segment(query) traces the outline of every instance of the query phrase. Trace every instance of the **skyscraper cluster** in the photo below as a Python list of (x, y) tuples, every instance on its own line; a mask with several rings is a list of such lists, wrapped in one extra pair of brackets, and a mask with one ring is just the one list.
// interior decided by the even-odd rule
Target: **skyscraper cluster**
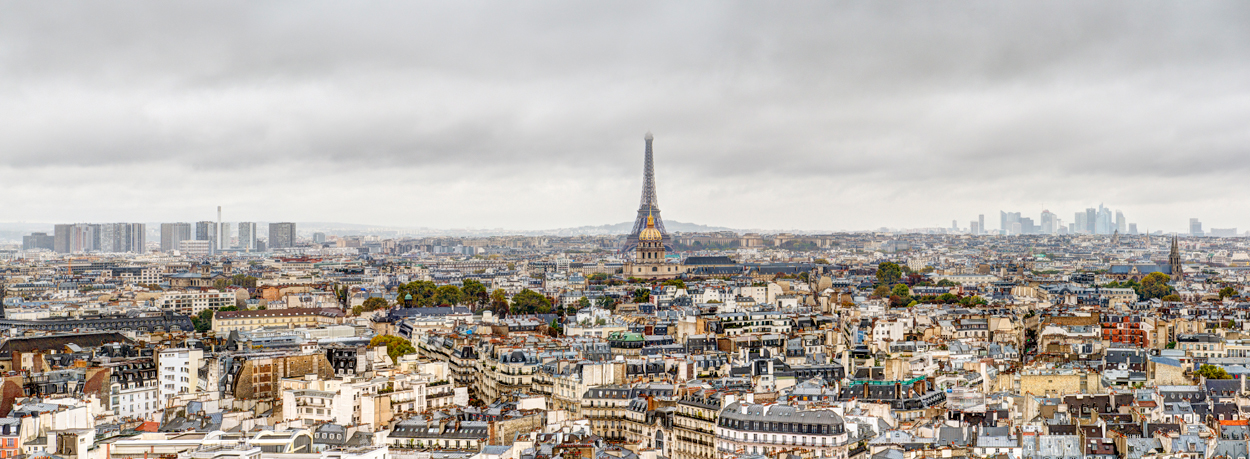
[[(1066, 224), (1056, 213), (1043, 209), (1038, 220), (1024, 216), (1019, 212), (1000, 211), (999, 234), (1010, 235), (1033, 234), (1098, 234), (1102, 235), (1121, 234), (1137, 234), (1136, 224), (1128, 223), (1123, 212), (1110, 209), (1100, 204), (1098, 208), (1089, 208), (1075, 213), (1073, 221)], [(981, 215), (978, 221), (973, 221), (970, 226), (970, 231), (974, 234), (984, 234), (988, 231), (984, 224), (984, 215)]]
[[(265, 250), (266, 246), (258, 240), (258, 224), (254, 222), (240, 222), (233, 226), (227, 222), (202, 221), (194, 223), (194, 231), (191, 223), (165, 223), (161, 225), (161, 250), (166, 252), (176, 250), (207, 254), (212, 254), (232, 250), (248, 252)], [(288, 222), (269, 224), (269, 249), (286, 248), (294, 247), (296, 224)], [(232, 232), (232, 227), (238, 230)]]
[[(104, 252), (119, 253), (129, 252), (140, 253), (145, 250), (146, 240), (146, 225), (142, 223), (78, 223), (76, 224), (61, 224), (55, 225), (52, 237), (52, 248), (55, 252), (66, 253)], [(41, 239), (32, 234), (32, 243)], [(45, 237), (45, 233), (37, 233)]]

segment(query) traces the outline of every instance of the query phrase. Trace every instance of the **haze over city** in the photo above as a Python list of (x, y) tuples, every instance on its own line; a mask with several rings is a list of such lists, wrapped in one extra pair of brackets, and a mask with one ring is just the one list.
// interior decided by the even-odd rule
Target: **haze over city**
[(326, 221), (401, 227), (547, 229), (630, 222), (641, 184), (642, 133), (654, 131), (658, 199), (668, 219), (720, 227), (818, 231), (965, 226), (982, 213), (996, 223), (999, 210), (1036, 216), (1045, 208), (1070, 221), (1074, 213), (1103, 203), (1126, 214), (1143, 229), (1187, 233), (1189, 217), (1219, 228), (1250, 228), (1243, 204), (1250, 161), (1250, 7), (1232, 2), (1143, 5), (1135, 2), (900, 4), (683, 2), (477, 4), (473, 3), (374, 4), (215, 2), (211, 4), (87, 3), (63, 11), (38, 3), (0, 5), (0, 169), (7, 222), (192, 221), (211, 219), (217, 205), (225, 206), (229, 221)]

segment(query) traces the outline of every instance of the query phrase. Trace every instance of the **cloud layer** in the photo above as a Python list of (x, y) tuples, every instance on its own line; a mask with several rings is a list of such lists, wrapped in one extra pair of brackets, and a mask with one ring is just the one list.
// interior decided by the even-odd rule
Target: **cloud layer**
[(1182, 230), (1188, 217), (1201, 217), (1209, 226), (1250, 228), (1243, 201), (1250, 159), (1250, 7), (1242, 2), (1151, 4), (1125, 2), (1020, 4), (899, 2), (758, 4), (726, 2), (324, 3), (299, 2), (125, 3), (58, 5), (35, 3), (0, 5), (0, 174), (10, 221), (202, 220), (223, 204), (230, 220), (344, 221), (393, 225), (535, 229), (624, 221), (637, 206), (643, 131), (655, 131), (660, 202), (667, 218), (734, 227), (821, 229), (941, 226), (1005, 209), (1037, 214), (1044, 206), (1070, 221), (1072, 212), (1104, 202), (1151, 229)]

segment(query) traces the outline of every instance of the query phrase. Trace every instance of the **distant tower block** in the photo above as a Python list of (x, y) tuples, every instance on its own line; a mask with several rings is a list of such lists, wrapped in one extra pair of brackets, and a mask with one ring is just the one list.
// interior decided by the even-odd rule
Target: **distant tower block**
[(665, 229), (660, 213), (656, 193), (653, 166), (653, 154), (652, 149), (653, 135), (648, 131), (644, 137), (645, 144), (644, 177), (640, 207), (632, 231), (621, 248), (621, 252), (630, 252), (636, 250), (640, 233), (647, 228), (647, 221), (649, 216), (653, 218), (654, 226), (662, 235), (663, 246), (671, 250), (671, 238)]

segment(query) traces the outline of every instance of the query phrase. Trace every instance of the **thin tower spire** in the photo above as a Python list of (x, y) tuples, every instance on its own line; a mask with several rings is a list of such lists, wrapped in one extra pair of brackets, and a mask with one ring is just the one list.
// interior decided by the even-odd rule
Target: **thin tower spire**
[(661, 218), (655, 186), (653, 152), (652, 145), (654, 137), (651, 132), (647, 132), (644, 138), (645, 142), (644, 173), (641, 199), (635, 223), (631, 232), (622, 247), (622, 252), (633, 251), (636, 247), (639, 234), (647, 227), (648, 217), (653, 218), (655, 228), (659, 230), (663, 236), (663, 243), (667, 248), (671, 245), (669, 236)]

